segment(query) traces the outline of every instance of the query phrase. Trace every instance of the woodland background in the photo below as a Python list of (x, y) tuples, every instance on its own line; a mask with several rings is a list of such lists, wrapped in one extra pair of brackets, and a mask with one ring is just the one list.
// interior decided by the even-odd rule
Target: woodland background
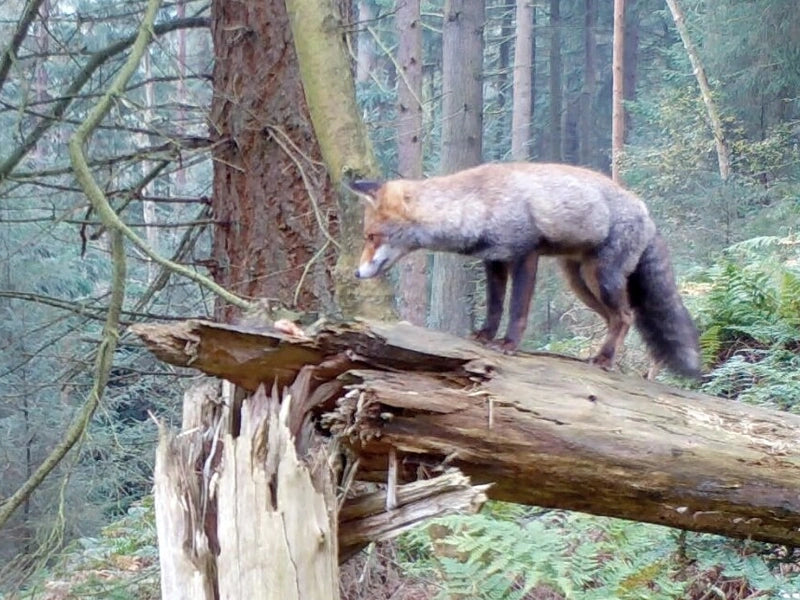
[[(127, 238), (125, 289), (116, 350), (106, 385), (98, 381), (95, 359), (104, 349), (103, 327), (114, 298), (111, 255), (114, 235), (77, 180), (67, 144), (123, 66), (145, 12), (145, 2), (94, 0), (0, 1), (0, 556), (0, 597), (158, 597), (151, 487), (156, 418), (176, 422), (184, 385), (196, 376), (158, 362), (125, 330), (132, 323), (202, 316), (230, 320), (238, 312), (190, 274), (203, 273), (241, 297), (265, 297), (299, 311), (400, 316), (462, 334), (481, 313), (480, 268), (452, 257), (418, 256), (405, 262), (383, 287), (357, 284), (337, 260), (359, 250), (358, 206), (344, 194), (311, 125), (313, 72), (300, 74), (284, 2), (176, 1), (160, 5), (152, 40), (127, 87), (111, 97), (111, 109), (84, 148), (94, 181), (140, 245)], [(729, 155), (730, 172), (721, 172), (710, 115), (668, 5), (660, 0), (627, 0), (622, 55), (625, 134), (615, 163), (622, 181), (644, 198), (669, 243), (686, 302), (699, 323), (708, 375), (697, 386), (711, 394), (795, 412), (800, 406), (800, 271), (796, 232), (800, 208), (800, 13), (795, 0), (680, 0), (689, 36), (706, 73)], [(613, 4), (597, 0), (430, 2), (328, 0), (316, 3), (341, 17), (333, 25), (348, 45), (357, 104), (374, 152), (359, 170), (389, 177), (440, 173), (475, 162), (523, 159), (566, 162), (611, 172)], [(574, 598), (785, 598), (800, 593), (796, 550), (565, 513), (495, 504), (478, 516), (444, 521), (456, 554), (441, 553), (435, 528), (421, 528), (392, 545), (376, 546), (343, 571), (345, 597)], [(525, 347), (586, 356), (602, 337), (602, 327), (547, 268), (541, 274)], [(3, 512), (15, 494), (56, 447), (69, 450), (35, 489), (28, 489), (16, 511)], [(647, 359), (634, 337), (620, 367), (633, 375), (646, 371)], [(324, 90), (345, 111), (349, 99)], [(71, 423), (77, 426), (72, 445), (63, 441)], [(179, 273), (155, 255), (185, 266)], [(462, 9), (465, 21), (449, 18)]]

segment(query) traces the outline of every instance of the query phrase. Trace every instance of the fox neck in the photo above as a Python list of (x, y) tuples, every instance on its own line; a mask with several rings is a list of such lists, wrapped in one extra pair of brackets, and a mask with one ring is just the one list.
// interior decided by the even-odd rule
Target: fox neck
[(484, 244), (480, 241), (485, 238), (482, 228), (476, 228), (465, 213), (463, 202), (454, 201), (448, 196), (437, 190), (428, 194), (424, 189), (419, 189), (419, 193), (407, 201), (406, 210), (409, 225), (407, 229), (408, 242), (415, 249), (426, 249), (434, 251), (444, 251), (465, 254), (472, 254)]

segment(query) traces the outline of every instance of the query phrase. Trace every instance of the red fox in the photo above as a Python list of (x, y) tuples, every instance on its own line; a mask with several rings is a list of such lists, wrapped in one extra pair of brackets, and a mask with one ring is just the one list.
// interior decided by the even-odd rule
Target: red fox
[[(364, 221), (365, 245), (355, 277), (370, 278), (381, 274), (403, 256), (417, 249), (453, 252), (483, 259), (487, 278), (487, 314), (484, 326), (475, 334), (477, 339), (511, 353), (517, 348), (525, 331), (540, 255), (558, 256), (566, 279), (580, 300), (606, 320), (608, 331), (601, 349), (591, 362), (610, 369), (634, 321), (656, 362), (684, 376), (699, 376), (701, 365), (697, 330), (678, 293), (667, 248), (642, 201), (604, 175), (584, 168), (558, 164), (511, 163), (482, 165), (449, 175), (420, 180), (354, 181), (348, 186), (366, 201)], [(508, 277), (513, 280), (506, 337), (498, 344), (492, 343), (500, 325)]]

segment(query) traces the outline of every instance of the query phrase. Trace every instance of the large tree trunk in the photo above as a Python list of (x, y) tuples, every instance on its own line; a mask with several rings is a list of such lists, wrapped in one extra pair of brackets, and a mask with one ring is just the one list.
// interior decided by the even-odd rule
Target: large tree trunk
[(700, 89), (701, 95), (707, 111), (713, 132), (716, 147), (720, 177), (725, 182), (730, 175), (730, 152), (724, 132), (721, 119), (701, 60), (698, 52), (692, 41), (685, 23), (685, 17), (677, 0), (666, 0), (672, 14), (675, 24), (687, 53)]
[(377, 167), (355, 97), (355, 87), (344, 37), (344, 26), (341, 15), (332, 0), (286, 0), (302, 83), (314, 130), (327, 171), (339, 196), (339, 244), (334, 281), (337, 306), (343, 314), (387, 318), (394, 316), (391, 291), (386, 281), (380, 278), (356, 282), (353, 274), (358, 264), (362, 242), (361, 222), (363, 210), (355, 195), (346, 191), (342, 185), (343, 177), (368, 178), (377, 176)]
[[(479, 164), (482, 160), (482, 139), (483, 77), (482, 68), (483, 48), (484, 0), (449, 0), (445, 3), (443, 32), (442, 133), (441, 174), (447, 174)], [(429, 323), (432, 328), (463, 334), (472, 328), (471, 312), (473, 287), (465, 259), (457, 255), (440, 253), (434, 255)]]
[[(398, 171), (402, 178), (419, 179), (423, 174), (423, 155), (422, 151), (423, 129), (422, 84), (422, 25), (420, 19), (420, 0), (397, 0), (395, 21), (399, 42), (397, 60), (400, 70), (397, 82), (397, 95), (398, 115), (397, 119)], [(398, 309), (401, 318), (417, 325), (425, 325), (428, 303), (427, 252), (416, 252), (405, 258), (398, 266), (399, 275), (398, 290)]]
[(795, 451), (800, 434), (800, 416), (709, 397), (605, 371), (572, 358), (538, 355), (506, 356), (457, 338), (405, 324), (355, 323), (325, 326), (312, 337), (295, 337), (191, 321), (172, 325), (138, 325), (133, 328), (162, 359), (234, 380), (249, 390), (266, 380), (289, 385), (307, 364), (319, 365), (312, 374), (316, 387), (305, 406), (325, 414), (319, 423), (349, 446), (359, 461), (358, 479), (384, 481), (393, 470), (398, 480), (413, 479), (447, 465), (455, 466), (478, 481), (493, 482), (486, 494), (499, 500), (576, 510), (795, 546), (800, 544), (800, 455)]
[[(332, 271), (335, 247), (327, 241), (336, 233), (335, 195), (326, 174), (304, 96), (284, 2), (234, 1), (216, 0), (212, 3), (212, 34), (215, 56), (213, 75), (214, 91), (209, 119), (210, 135), (215, 142), (213, 153), (214, 176), (212, 204), (216, 221), (210, 269), (216, 281), (242, 297), (268, 297), (307, 310), (332, 309)], [(217, 313), (219, 319), (230, 320), (234, 315), (230, 307), (219, 306)]]
[(533, 53), (533, 6), (529, 0), (517, 0), (516, 9), (516, 15), (513, 78), (513, 97), (511, 139), (511, 156), (513, 160), (524, 161), (528, 159), (530, 154), (529, 147), (531, 136), (532, 84), (533, 67), (532, 63)]
[(624, 106), (624, 43), (625, 21), (625, 0), (614, 0), (613, 54), (612, 61), (612, 165), (612, 177), (613, 181), (619, 181), (619, 162), (624, 144), (625, 127)]

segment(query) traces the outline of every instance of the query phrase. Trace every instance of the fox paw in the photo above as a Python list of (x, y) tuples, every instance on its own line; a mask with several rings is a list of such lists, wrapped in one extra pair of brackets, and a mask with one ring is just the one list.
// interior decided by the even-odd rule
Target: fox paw
[(608, 357), (601, 354), (598, 355), (589, 359), (589, 363), (596, 366), (600, 367), (604, 370), (609, 371), (613, 370), (613, 359)]
[(470, 337), (475, 341), (482, 344), (488, 344), (492, 342), (494, 338), (494, 335), (490, 335), (487, 331), (483, 330), (479, 330), (472, 333)]
[(506, 355), (512, 355), (516, 352), (518, 344), (512, 340), (502, 339), (504, 340), (492, 341), (487, 344), (486, 343), (487, 347), (502, 353)]

